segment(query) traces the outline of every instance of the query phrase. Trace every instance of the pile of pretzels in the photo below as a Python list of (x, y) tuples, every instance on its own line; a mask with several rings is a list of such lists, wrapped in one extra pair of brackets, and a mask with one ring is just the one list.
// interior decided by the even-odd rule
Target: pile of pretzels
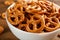
[(60, 28), (60, 9), (57, 10), (53, 3), (48, 1), (39, 1), (41, 0), (33, 1), (34, 0), (29, 1), (31, 0), (27, 1), (22, 0), (19, 2), (15, 2), (15, 3), (14, 7), (11, 8), (7, 10), (7, 16), (8, 20), (12, 25), (21, 30), (28, 32), (37, 33), (41, 33), (42, 31), (46, 32), (50, 32), (55, 30), (59, 28)]

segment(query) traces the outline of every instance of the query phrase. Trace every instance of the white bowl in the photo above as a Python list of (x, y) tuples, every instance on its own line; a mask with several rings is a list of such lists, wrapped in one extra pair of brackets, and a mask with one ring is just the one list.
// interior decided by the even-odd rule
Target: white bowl
[[(7, 12), (6, 14), (6, 20), (9, 27), (13, 34), (18, 38), (22, 40), (52, 40), (60, 30), (60, 29), (58, 29), (52, 32), (42, 33), (31, 33), (20, 30), (12, 25), (11, 25), (7, 19)], [(15, 5), (15, 3), (14, 3), (7, 9), (9, 9)], [(55, 5), (57, 8), (57, 10), (60, 6), (59, 6), (55, 4)]]

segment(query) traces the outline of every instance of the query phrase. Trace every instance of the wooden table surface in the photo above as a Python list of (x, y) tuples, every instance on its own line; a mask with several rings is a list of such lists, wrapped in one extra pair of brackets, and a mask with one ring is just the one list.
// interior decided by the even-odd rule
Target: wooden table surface
[[(0, 40), (18, 40), (11, 32), (5, 20), (6, 19), (4, 19), (0, 17), (0, 25), (4, 27), (4, 31), (1, 35), (0, 33)], [(0, 14), (6, 11), (6, 10), (8, 6), (7, 7), (4, 3), (5, 0), (0, 0)]]
[[(5, 20), (6, 19), (4, 19), (0, 17), (0, 25), (4, 27), (4, 31), (1, 35), (0, 33), (0, 40), (20, 40), (14, 36), (11, 32)], [(5, 5), (4, 2), (5, 1), (7, 0), (0, 0), (0, 14), (1, 14), (6, 11), (6, 10), (8, 6)], [(60, 0), (59, 2), (59, 0), (55, 0), (53, 1), (59, 5)], [(57, 38), (57, 37), (53, 40), (60, 40), (60, 38)]]

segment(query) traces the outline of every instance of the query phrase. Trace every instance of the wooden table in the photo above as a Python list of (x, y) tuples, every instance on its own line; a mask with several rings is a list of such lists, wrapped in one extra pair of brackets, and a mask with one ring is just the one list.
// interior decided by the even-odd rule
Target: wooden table
[[(0, 33), (0, 40), (18, 40), (11, 32), (5, 20), (6, 19), (4, 19), (0, 17), (0, 25), (4, 27), (4, 31), (1, 35)], [(6, 11), (6, 10), (8, 6), (4, 5), (4, 1), (6, 0), (0, 0), (0, 14)]]
[[(14, 36), (11, 32), (5, 20), (6, 19), (4, 19), (0, 17), (0, 25), (4, 27), (4, 31), (1, 35), (0, 33), (0, 40), (20, 40)], [(6, 11), (6, 10), (8, 6), (4, 5), (4, 1), (6, 0), (0, 0), (0, 14), (1, 14)], [(56, 0), (55, 1), (58, 5), (60, 1)], [(57, 37), (53, 40), (60, 40), (60, 38), (57, 38)]]

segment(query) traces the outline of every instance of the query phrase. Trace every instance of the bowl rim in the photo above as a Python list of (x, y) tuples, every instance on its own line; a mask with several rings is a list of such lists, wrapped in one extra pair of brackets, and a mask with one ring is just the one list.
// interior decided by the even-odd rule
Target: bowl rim
[[(50, 32), (49, 32), (37, 33), (27, 32), (19, 29), (14, 26), (8, 21), (7, 16), (7, 11), (6, 14), (6, 21), (15, 28), (21, 31), (22, 32), (29, 34), (35, 34), (39, 35), (44, 34), (42, 35), (46, 34), (50, 34), (55, 32), (59, 30), (60, 30), (60, 28), (57, 29), (57, 30)], [(15, 4), (16, 3), (12, 3), (7, 9), (8, 9), (12, 8)], [(54, 3), (56, 6), (60, 6), (58, 5)], [(50, 1), (49, 0), (49, 2), (50, 2)]]

